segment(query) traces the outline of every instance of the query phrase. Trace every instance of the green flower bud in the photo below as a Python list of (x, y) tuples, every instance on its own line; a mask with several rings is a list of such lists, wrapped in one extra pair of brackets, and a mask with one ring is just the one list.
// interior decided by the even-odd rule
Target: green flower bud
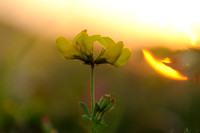
[(105, 94), (101, 99), (98, 105), (99, 105), (99, 108), (101, 112), (110, 102), (110, 100), (111, 96), (107, 94)]
[(103, 109), (102, 114), (103, 114), (110, 110), (113, 106), (115, 102), (115, 98), (112, 98), (109, 104)]

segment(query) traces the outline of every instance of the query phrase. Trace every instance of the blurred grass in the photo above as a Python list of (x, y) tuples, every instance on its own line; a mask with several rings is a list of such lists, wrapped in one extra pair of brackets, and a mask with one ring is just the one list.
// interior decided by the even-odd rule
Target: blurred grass
[[(55, 38), (49, 38), (31, 34), (6, 24), (0, 23), (0, 40), (1, 44), (0, 53), (0, 132), (5, 133), (42, 133), (41, 120), (42, 116), (49, 116), (52, 124), (60, 133), (65, 132), (76, 133), (80, 132), (85, 133), (89, 132), (88, 126), (81, 118), (82, 111), (78, 102), (83, 101), (90, 106), (90, 68), (78, 61), (63, 60), (60, 56), (55, 45)], [(128, 63), (125, 67), (119, 69), (108, 65), (103, 65), (95, 68), (95, 76), (96, 100), (106, 93), (110, 94), (116, 98), (116, 105), (111, 114), (107, 114), (106, 121), (110, 127), (101, 132), (108, 133), (167, 133), (174, 129), (177, 133), (184, 132), (186, 127), (192, 132), (199, 130), (200, 116), (200, 95), (199, 84), (191, 80), (185, 82), (172, 80), (161, 76), (149, 67), (144, 60), (140, 49), (134, 49), (132, 56)], [(174, 51), (167, 48), (157, 47), (150, 50), (158, 57), (162, 58), (167, 56), (171, 58), (175, 57), (178, 51)]]

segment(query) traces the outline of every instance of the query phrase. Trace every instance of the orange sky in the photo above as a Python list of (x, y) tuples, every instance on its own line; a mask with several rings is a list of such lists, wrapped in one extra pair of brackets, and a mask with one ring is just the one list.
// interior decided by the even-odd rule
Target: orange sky
[(133, 47), (146, 47), (154, 45), (158, 45), (176, 48), (186, 48), (192, 44), (196, 44), (200, 34), (200, 20), (199, 15), (200, 9), (198, 6), (199, 4), (197, 0), (142, 0), (138, 1), (134, 0), (118, 0), (120, 1), (112, 0), (70, 0), (14, 0), (0, 0), (0, 19), (5, 22), (14, 24), (20, 27), (45, 36), (56, 36), (63, 35), (67, 37), (73, 37), (83, 29), (87, 29), (89, 34), (100, 34), (104, 36), (109, 36), (113, 38), (117, 41), (123, 40), (126, 45), (130, 45)]

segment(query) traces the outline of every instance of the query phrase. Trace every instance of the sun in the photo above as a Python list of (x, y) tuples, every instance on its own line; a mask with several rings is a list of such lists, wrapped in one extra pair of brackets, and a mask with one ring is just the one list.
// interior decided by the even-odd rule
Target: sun
[(143, 49), (143, 51), (144, 57), (148, 64), (155, 70), (159, 73), (166, 77), (177, 80), (185, 80), (189, 79), (187, 77), (182, 75), (176, 70), (175, 70), (172, 68), (164, 64), (164, 62), (167, 63), (171, 63), (171, 60), (168, 58), (163, 59), (165, 60), (159, 60), (154, 57), (153, 56), (150, 52), (151, 51), (149, 51), (145, 49)]

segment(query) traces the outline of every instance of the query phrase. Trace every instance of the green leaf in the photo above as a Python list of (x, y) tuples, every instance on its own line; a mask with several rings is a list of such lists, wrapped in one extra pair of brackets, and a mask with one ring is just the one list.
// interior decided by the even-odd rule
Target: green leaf
[(84, 120), (91, 121), (91, 117), (89, 116), (87, 115), (89, 114), (85, 114), (83, 115), (82, 116), (83, 121)]
[(99, 109), (98, 103), (96, 103), (94, 109), (92, 113), (92, 119), (93, 121)]
[(185, 133), (190, 133), (189, 129), (187, 127), (184, 132)]
[(126, 64), (126, 63), (130, 57), (131, 53), (131, 50), (128, 48), (123, 48), (122, 52), (118, 59), (117, 60), (114, 64), (116, 67), (120, 67)]
[(95, 123), (94, 127), (97, 131), (100, 130), (101, 130), (107, 127), (107, 123), (106, 125), (103, 121), (99, 121), (101, 122)]
[(84, 112), (89, 116), (90, 116), (89, 110), (88, 109), (85, 103), (81, 102), (80, 103), (80, 104)]

